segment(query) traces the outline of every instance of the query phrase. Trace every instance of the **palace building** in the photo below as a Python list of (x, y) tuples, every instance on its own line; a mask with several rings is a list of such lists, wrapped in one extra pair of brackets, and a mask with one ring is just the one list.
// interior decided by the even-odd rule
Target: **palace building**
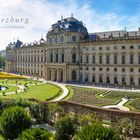
[(140, 29), (137, 31), (129, 31), (123, 30), (91, 33), (88, 33), (87, 29), (82, 22), (76, 19), (72, 15), (72, 17), (62, 19), (53, 24), (48, 32), (46, 36), (46, 41), (42, 37), (39, 42), (35, 42), (28, 44), (24, 44), (20, 41), (15, 42), (8, 45), (6, 49), (6, 71), (15, 73), (31, 75), (40, 77), (44, 77), (47, 81), (48, 80), (63, 82), (75, 82), (101, 84), (123, 85), (130, 86), (140, 86)]

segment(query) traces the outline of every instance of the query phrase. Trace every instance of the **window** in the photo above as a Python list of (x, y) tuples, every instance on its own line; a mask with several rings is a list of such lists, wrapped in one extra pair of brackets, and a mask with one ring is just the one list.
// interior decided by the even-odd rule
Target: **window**
[(99, 83), (102, 83), (103, 82), (102, 77), (103, 76), (99, 76)]
[(89, 48), (86, 48), (86, 51), (89, 51)]
[(140, 84), (140, 77), (139, 79), (139, 86)]
[(81, 55), (80, 57), (80, 63), (84, 62), (83, 61), (83, 57)]
[(86, 66), (86, 70), (89, 70), (88, 66), (87, 68)]
[(94, 46), (92, 49), (92, 51), (95, 51), (96, 50)]
[(94, 71), (97, 69), (95, 67), (91, 69)]
[(117, 50), (117, 46), (114, 46), (114, 50)]
[(122, 64), (125, 64), (125, 55), (122, 55)]
[(76, 71), (74, 69), (72, 72), (72, 81), (76, 81)]
[(95, 64), (96, 62), (96, 58), (94, 54), (92, 58), (92, 63)]
[(126, 85), (125, 77), (122, 77), (122, 84), (125, 85)]
[(102, 47), (99, 47), (99, 50), (102, 50)]
[(64, 63), (64, 54), (62, 54), (61, 58), (62, 56), (62, 63)]
[(138, 56), (138, 64), (140, 64), (140, 53)]
[(140, 69), (138, 69), (138, 72), (140, 72)]
[(110, 71), (110, 69), (108, 68), (106, 68), (106, 71)]
[(125, 46), (122, 46), (122, 49), (125, 49)]
[(106, 57), (106, 64), (109, 64), (110, 62), (110, 56), (108, 54)]
[(134, 49), (134, 46), (130, 46), (130, 49)]
[(73, 35), (72, 37), (72, 41), (75, 42), (76, 42), (76, 36)]
[(99, 71), (102, 71), (102, 68), (99, 68)]
[(139, 44), (138, 49), (140, 49), (140, 45)]
[(85, 78), (85, 82), (88, 82), (88, 75), (86, 75)]
[(95, 76), (92, 76), (92, 82), (95, 83)]
[(62, 35), (60, 40), (62, 44), (64, 41), (64, 37)]
[(87, 54), (86, 59), (86, 63), (89, 63), (89, 56)]
[(134, 62), (134, 55), (130, 55), (130, 64), (133, 64)]
[(102, 64), (102, 55), (100, 55), (99, 58), (99, 64)]
[(58, 62), (58, 54), (56, 54), (56, 62)]
[(83, 77), (81, 73), (80, 75), (80, 82), (84, 81), (83, 80)]
[(74, 52), (72, 55), (72, 63), (76, 63), (76, 54)]
[(53, 55), (51, 53), (51, 62), (53, 62)]
[(118, 62), (118, 56), (116, 55), (114, 55), (114, 64), (117, 64)]
[(114, 68), (114, 72), (117, 72), (117, 68)]
[(134, 84), (134, 78), (132, 76), (130, 79), (130, 83), (131, 85)]
[(130, 72), (133, 72), (133, 68), (132, 69), (131, 67)]
[(117, 77), (114, 77), (114, 84), (118, 84), (118, 80)]
[(122, 68), (122, 72), (125, 72), (125, 68)]
[(58, 38), (56, 36), (55, 41), (56, 45), (58, 42)]
[(110, 50), (110, 48), (108, 47), (106, 47), (106, 50)]
[(80, 70), (82, 70), (82, 67), (80, 67)]
[(108, 77), (106, 77), (106, 81), (109, 85), (110, 81), (110, 78)]

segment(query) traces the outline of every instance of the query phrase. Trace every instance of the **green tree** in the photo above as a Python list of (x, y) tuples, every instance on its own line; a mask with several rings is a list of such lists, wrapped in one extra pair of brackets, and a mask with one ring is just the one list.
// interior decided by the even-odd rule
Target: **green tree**
[(55, 125), (55, 129), (56, 135), (55, 136), (56, 140), (71, 140), (75, 133), (76, 129), (76, 127), (75, 122), (73, 118), (68, 116), (63, 117), (59, 118)]
[(91, 123), (93, 124), (89, 124), (82, 127), (77, 134), (74, 139), (75, 140), (121, 140), (117, 131), (112, 128), (108, 128), (101, 125), (101, 123)]
[(0, 68), (4, 68), (5, 66), (5, 56), (4, 58), (1, 54), (0, 57)]
[(47, 130), (43, 130), (39, 128), (29, 128), (31, 129), (27, 129), (21, 133), (18, 139), (19, 140), (50, 140), (52, 137), (53, 136), (52, 133)]
[(15, 107), (10, 107), (5, 109), (2, 114), (0, 118), (0, 129), (1, 133), (5, 138), (6, 139), (13, 139), (17, 138), (20, 133), (24, 130), (30, 127), (31, 123), (31, 119), (29, 115), (27, 113), (24, 108), (17, 106)]

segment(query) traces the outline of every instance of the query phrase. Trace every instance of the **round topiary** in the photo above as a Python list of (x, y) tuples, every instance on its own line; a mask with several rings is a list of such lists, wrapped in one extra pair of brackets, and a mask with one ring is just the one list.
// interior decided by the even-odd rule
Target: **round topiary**
[(0, 129), (1, 133), (5, 139), (13, 139), (17, 138), (20, 133), (31, 126), (31, 118), (27, 113), (24, 108), (17, 106), (15, 107), (10, 107), (6, 109), (5, 109), (0, 118)]

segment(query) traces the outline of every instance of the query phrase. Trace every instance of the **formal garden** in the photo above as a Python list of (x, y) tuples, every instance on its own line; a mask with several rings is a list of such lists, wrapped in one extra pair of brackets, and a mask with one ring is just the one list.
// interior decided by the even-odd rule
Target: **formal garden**
[[(95, 114), (75, 114), (72, 112), (66, 112), (56, 103), (49, 102), (59, 97), (64, 91), (58, 86), (44, 81), (40, 81), (36, 78), (29, 78), (6, 73), (0, 73), (0, 140), (12, 139), (21, 140), (75, 140), (87, 140), (96, 139), (100, 140), (104, 139), (113, 140), (117, 140), (124, 139), (129, 131), (130, 127), (128, 127), (126, 122), (122, 125), (116, 125), (117, 127), (113, 128), (102, 124), (98, 119)], [(101, 107), (107, 105), (111, 105), (116, 104), (120, 102), (121, 98), (126, 97), (132, 100), (125, 105), (129, 106), (133, 110), (139, 110), (139, 101), (140, 97), (138, 93), (109, 91), (105, 90), (89, 88), (82, 88), (74, 86), (67, 85), (66, 87), (69, 91), (69, 95), (62, 100), (78, 103), (92, 105)], [(125, 135), (119, 135), (120, 131), (126, 126), (126, 131)], [(38, 126), (45, 123), (50, 126), (42, 129)]]
[(54, 99), (58, 97), (62, 94), (62, 89), (59, 87), (55, 85), (49, 83), (45, 83), (41, 82), (36, 79), (37, 80), (30, 79), (23, 76), (19, 76), (13, 75), (6, 73), (0, 73), (0, 98), (5, 99), (10, 99), (27, 98), (35, 98), (42, 101), (48, 101)]
[(128, 100), (128, 102), (124, 105), (130, 108), (130, 110), (135, 111), (140, 111), (140, 93), (121, 91), (110, 91), (98, 89), (87, 88), (83, 88), (74, 86), (69, 86), (68, 84), (67, 88), (69, 89), (69, 94), (67, 98), (66, 96), (66, 100), (68, 100), (72, 102), (77, 103), (86, 104), (96, 106), (101, 106), (99, 107), (110, 105), (115, 105), (120, 102), (122, 98), (127, 98)]

